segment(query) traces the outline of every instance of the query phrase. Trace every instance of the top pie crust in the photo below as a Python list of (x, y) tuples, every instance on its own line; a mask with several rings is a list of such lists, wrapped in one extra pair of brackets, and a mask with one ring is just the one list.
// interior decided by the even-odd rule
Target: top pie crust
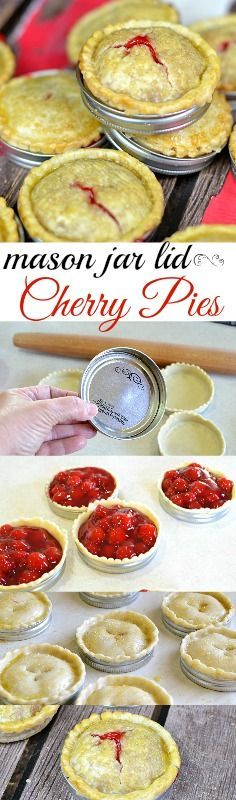
[(11, 145), (33, 152), (37, 152), (50, 155), (90, 145), (101, 137), (102, 130), (100, 125), (83, 104), (77, 81), (74, 73), (67, 70), (51, 71), (47, 74), (38, 72), (32, 75), (15, 78), (2, 88), (0, 95), (0, 130), (2, 139)]
[(11, 78), (14, 73), (15, 69), (15, 57), (13, 52), (9, 46), (3, 41), (0, 41), (0, 86), (5, 83)]
[(119, 675), (108, 676), (99, 678), (94, 684), (88, 685), (79, 695), (75, 705), (120, 706), (136, 706), (157, 704), (166, 705), (171, 705), (173, 701), (171, 696), (153, 679), (152, 680), (141, 676)]
[[(201, 37), (184, 27), (163, 22), (139, 21), (137, 25), (134, 19), (121, 25), (107, 27), (102, 31), (95, 32), (82, 49), (80, 60), (80, 67), (87, 86), (97, 98), (112, 107), (136, 114), (148, 114), (163, 115), (181, 111), (196, 106), (201, 107), (210, 102), (220, 76), (220, 62), (215, 52)], [(135, 44), (136, 37), (145, 37), (147, 42)]]
[[(76, 791), (78, 795), (84, 797), (88, 800), (113, 800), (115, 796), (120, 800), (155, 800), (163, 794), (172, 784), (177, 776), (180, 765), (180, 755), (176, 744), (166, 729), (149, 719), (140, 715), (119, 711), (107, 711), (99, 715), (93, 714), (75, 726), (67, 736), (63, 747), (61, 761), (62, 770), (69, 783)], [(98, 737), (117, 730), (122, 735), (120, 761), (116, 756), (114, 741), (103, 740), (98, 747)]]
[(44, 644), (30, 645), (23, 648), (10, 651), (0, 660), (0, 698), (9, 703), (28, 704), (35, 701), (42, 704), (53, 703), (63, 703), (70, 699), (74, 693), (79, 691), (85, 679), (85, 667), (79, 656), (67, 649), (56, 645)]
[(183, 640), (181, 644), (180, 651), (182, 659), (190, 668), (207, 675), (211, 676), (216, 679), (231, 680), (236, 680), (236, 631), (221, 627), (211, 626), (188, 634)]
[(28, 591), (21, 590), (21, 591), (12, 590), (7, 593), (0, 592), (0, 631), (17, 631), (26, 630), (46, 620), (51, 612), (52, 608), (52, 604), (47, 595), (42, 592), (37, 592), (33, 593)]
[(38, 703), (35, 703), (27, 706), (17, 705), (0, 705), (0, 742), (14, 741), (23, 739), (36, 733), (49, 723), (50, 719), (55, 715), (59, 707), (58, 705), (42, 705)]
[(223, 17), (210, 18), (202, 21), (196, 22), (191, 28), (199, 33), (218, 54), (220, 59), (222, 72), (219, 87), (228, 93), (236, 91), (236, 14), (231, 14)]
[(82, 16), (75, 24), (69, 33), (67, 40), (67, 50), (70, 61), (75, 64), (77, 63), (82, 46), (93, 33), (104, 28), (111, 23), (113, 25), (119, 22), (124, 22), (130, 19), (143, 19), (144, 16), (148, 19), (164, 21), (165, 20), (174, 23), (179, 21), (179, 12), (170, 3), (162, 2), (159, 0), (145, 0), (145, 6), (142, 0), (125, 0), (120, 0), (114, 1), (109, 0), (100, 7)]
[(169, 241), (178, 242), (211, 242), (230, 242), (236, 241), (236, 225), (200, 225), (202, 226), (189, 227), (184, 230), (177, 232), (170, 237), (169, 236)]
[(211, 625), (221, 626), (232, 617), (235, 612), (234, 606), (229, 598), (225, 595), (220, 593), (194, 592), (179, 592), (172, 593), (165, 597), (162, 604), (162, 609), (164, 616), (176, 625), (190, 630), (195, 629), (201, 629)]
[[(131, 156), (111, 150), (93, 149), (89, 151), (81, 150), (55, 157), (35, 168), (27, 175), (19, 195), (18, 206), (22, 221), (32, 238), (48, 242), (81, 241), (133, 241), (146, 236), (160, 223), (164, 209), (163, 191), (160, 184), (149, 169)], [(135, 202), (130, 202), (130, 198), (135, 198)]]
[(158, 630), (154, 624), (147, 616), (131, 611), (111, 611), (110, 613), (91, 618), (85, 621), (76, 631), (76, 637), (80, 650), (90, 656), (100, 659), (108, 664), (117, 664), (136, 660), (146, 655), (151, 652), (157, 643), (159, 634)]
[(18, 242), (20, 239), (17, 223), (14, 213), (13, 209), (7, 206), (5, 199), (2, 197), (0, 197), (0, 242)]
[(219, 152), (227, 142), (233, 125), (233, 117), (230, 105), (224, 96), (219, 92), (215, 92), (210, 106), (206, 113), (195, 123), (185, 128), (169, 133), (135, 137), (136, 141), (147, 148), (164, 155), (180, 158), (184, 158), (189, 157), (193, 158), (214, 152)]

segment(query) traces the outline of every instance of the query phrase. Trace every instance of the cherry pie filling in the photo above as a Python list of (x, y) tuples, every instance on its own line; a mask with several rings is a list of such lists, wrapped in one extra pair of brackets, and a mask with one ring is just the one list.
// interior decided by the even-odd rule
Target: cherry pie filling
[(60, 561), (62, 557), (62, 548), (60, 544), (46, 529), (39, 527), (32, 527), (25, 525), (14, 527), (8, 523), (0, 527), (0, 585), (5, 586), (10, 586), (29, 583), (36, 580), (53, 569)]
[(89, 552), (97, 556), (122, 560), (126, 558), (131, 559), (147, 552), (154, 546), (158, 535), (158, 530), (154, 523), (144, 514), (132, 508), (116, 505), (109, 507), (98, 505), (96, 509), (78, 531), (78, 539)]
[(188, 509), (195, 509), (206, 508), (215, 509), (225, 504), (228, 500), (232, 499), (233, 483), (230, 479), (213, 474), (208, 470), (197, 463), (191, 463), (185, 467), (178, 469), (166, 472), (162, 483), (162, 489), (165, 495), (176, 505)]
[(102, 743), (102, 741), (106, 741), (106, 740), (114, 742), (115, 748), (115, 760), (122, 766), (121, 756), (122, 754), (122, 739), (126, 736), (126, 731), (111, 731), (103, 734), (91, 734), (93, 738), (97, 738), (97, 743), (98, 745)]
[(92, 467), (82, 467), (60, 472), (55, 476), (50, 485), (49, 490), (49, 496), (51, 500), (63, 506), (80, 507), (87, 506), (92, 502), (102, 499), (106, 499), (112, 495), (115, 489), (115, 480), (109, 472), (103, 469)]

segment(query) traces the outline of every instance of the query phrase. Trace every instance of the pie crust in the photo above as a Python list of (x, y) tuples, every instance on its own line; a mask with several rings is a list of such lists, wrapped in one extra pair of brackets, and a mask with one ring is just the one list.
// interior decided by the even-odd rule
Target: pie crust
[(28, 706), (16, 705), (0, 705), (0, 743), (8, 743), (27, 739), (36, 734), (46, 727), (56, 713), (59, 707), (58, 705), (49, 705), (43, 706), (37, 703)]
[(76, 705), (115, 706), (136, 706), (157, 704), (158, 705), (172, 705), (173, 701), (169, 693), (158, 684), (155, 680), (140, 676), (120, 675), (111, 675), (99, 678), (94, 684), (89, 684), (79, 695), (76, 701)]
[(15, 69), (15, 57), (13, 52), (6, 42), (0, 40), (0, 86), (5, 83), (11, 78), (14, 73)]
[(135, 137), (136, 141), (145, 147), (163, 155), (179, 158), (194, 158), (212, 153), (220, 152), (227, 143), (229, 138), (233, 123), (233, 117), (230, 104), (226, 99), (224, 95), (215, 91), (211, 105), (204, 115), (196, 122), (189, 126), (169, 133)]
[[(106, 711), (99, 714), (93, 714), (76, 725), (67, 736), (62, 750), (61, 763), (62, 771), (70, 786), (79, 797), (83, 796), (86, 800), (113, 800), (115, 795), (118, 800), (154, 800), (159, 797), (172, 785), (178, 774), (180, 763), (180, 757), (177, 745), (167, 730), (154, 721), (140, 715), (119, 711)], [(97, 737), (116, 732), (120, 737), (121, 754), (118, 762), (118, 753), (113, 741), (104, 741), (100, 739), (101, 745), (97, 747)]]
[(38, 385), (43, 385), (52, 386), (63, 389), (75, 392), (79, 394), (81, 387), (81, 381), (83, 373), (83, 370), (75, 369), (64, 369), (62, 370), (54, 371), (50, 373), (43, 378), (39, 381)]
[(181, 658), (187, 666), (202, 674), (213, 677), (213, 679), (228, 680), (236, 680), (236, 631), (222, 627), (210, 626), (189, 634), (182, 640), (180, 650)]
[(230, 137), (229, 144), (230, 155), (232, 159), (233, 163), (234, 161), (236, 166), (236, 124), (233, 129)]
[(71, 29), (67, 38), (67, 51), (69, 59), (73, 64), (77, 64), (81, 49), (89, 37), (98, 30), (105, 28), (108, 25), (126, 21), (130, 19), (143, 19), (144, 15), (147, 19), (158, 20), (165, 20), (174, 23), (179, 21), (179, 12), (170, 3), (162, 2), (159, 0), (145, 0), (145, 4), (140, 0), (129, 0), (128, 5), (126, 0), (110, 0), (100, 7), (82, 16)]
[[(80, 513), (84, 513), (88, 509), (88, 505), (78, 506), (67, 506), (60, 504), (56, 502), (51, 498), (49, 493), (51, 484), (54, 479), (58, 473), (57, 471), (46, 485), (46, 494), (48, 502), (55, 514), (67, 518), (77, 518)], [(114, 489), (109, 498), (110, 499), (117, 497), (119, 489), (118, 479), (116, 477), (110, 470), (105, 470), (105, 466), (103, 469), (110, 474), (115, 483)], [(63, 470), (63, 472), (76, 470), (76, 467), (72, 467), (67, 470)], [(95, 467), (95, 469), (99, 469), (99, 467)], [(78, 464), (78, 470), (80, 467)]]
[(36, 517), (34, 518), (23, 518), (9, 521), (9, 524), (14, 527), (23, 526), (36, 527), (43, 528), (51, 534), (60, 543), (62, 550), (62, 557), (59, 563), (54, 568), (47, 572), (44, 572), (42, 576), (31, 582), (14, 585), (2, 585), (0, 591), (3, 592), (12, 592), (13, 588), (16, 592), (24, 590), (32, 590), (39, 589), (44, 586), (45, 582), (52, 579), (56, 575), (58, 568), (62, 568), (65, 562), (68, 548), (68, 540), (66, 531), (61, 530), (55, 523), (40, 517)]
[(4, 198), (0, 196), (0, 242), (19, 242), (20, 240), (19, 232), (16, 219), (12, 208), (8, 207)]
[(228, 93), (236, 91), (236, 14), (231, 14), (221, 17), (216, 17), (197, 22), (190, 28), (198, 32), (218, 54), (221, 62), (221, 77), (219, 87)]
[(68, 70), (52, 70), (47, 73), (39, 72), (11, 80), (0, 92), (0, 130), (2, 139), (8, 144), (31, 152), (41, 153), (47, 155), (59, 154), (66, 151), (89, 146), (101, 138), (102, 130), (97, 120), (92, 116), (83, 103), (75, 74)]
[[(100, 568), (100, 565), (107, 565), (119, 568), (125, 567), (126, 570), (128, 564), (133, 568), (134, 564), (140, 566), (153, 554), (154, 555), (159, 545), (160, 537), (160, 523), (154, 512), (144, 505), (139, 504), (131, 501), (124, 501), (120, 499), (101, 501), (91, 504), (88, 510), (79, 516), (74, 522), (72, 530), (73, 539), (80, 554), (93, 566)], [(103, 556), (98, 556), (91, 553), (87, 549), (78, 539), (79, 528), (89, 519), (90, 515), (94, 512), (98, 505), (101, 505), (109, 508), (117, 504), (122, 507), (135, 509), (147, 516), (157, 529), (157, 537), (154, 546), (152, 547), (146, 552), (131, 558), (116, 559), (112, 558), (107, 558)]]
[[(18, 207), (22, 221), (31, 237), (37, 240), (50, 242), (79, 241), (133, 241), (143, 239), (158, 226), (161, 221), (164, 210), (163, 192), (160, 184), (149, 169), (131, 156), (115, 151), (95, 148), (89, 151), (81, 150), (55, 157), (32, 170), (26, 177), (19, 195)], [(135, 204), (130, 202), (130, 196), (135, 196)]]
[(223, 435), (219, 428), (210, 420), (205, 418), (200, 415), (190, 411), (177, 412), (168, 417), (158, 434), (158, 444), (161, 455), (188, 455), (197, 456), (222, 455), (225, 453), (226, 445)]
[(170, 237), (168, 241), (179, 242), (184, 242), (188, 243), (195, 242), (212, 242), (216, 243), (221, 242), (236, 241), (236, 225), (200, 225), (202, 226), (189, 227), (184, 230), (177, 232)]
[(235, 608), (230, 599), (225, 595), (221, 593), (205, 592), (177, 592), (169, 594), (165, 597), (162, 603), (162, 615), (178, 627), (185, 628), (186, 632), (203, 629), (212, 625), (222, 626), (229, 622), (235, 612)]
[(76, 638), (81, 654), (100, 661), (108, 666), (133, 663), (138, 660), (152, 653), (158, 641), (159, 633), (157, 628), (154, 624), (147, 616), (131, 611), (118, 611), (116, 610), (104, 615), (99, 615), (86, 620), (76, 631)]
[(12, 632), (21, 634), (28, 631), (46, 621), (51, 616), (52, 608), (52, 604), (47, 595), (42, 592), (31, 592), (23, 589), (19, 592), (14, 589), (6, 593), (0, 592), (0, 640), (2, 632)]
[[(197, 106), (201, 107), (211, 102), (220, 74), (220, 62), (214, 50), (199, 36), (183, 26), (163, 22), (139, 21), (137, 25), (134, 20), (121, 25), (109, 26), (102, 31), (96, 31), (83, 47), (80, 58), (80, 68), (86, 84), (95, 97), (113, 108), (136, 114), (167, 115)], [(148, 39), (148, 43), (142, 41), (140, 46), (140, 38)], [(134, 43), (139, 36), (138, 46)]]
[(202, 413), (209, 405), (212, 401), (214, 396), (214, 384), (208, 373), (196, 365), (178, 362), (175, 362), (162, 369), (162, 374), (165, 382), (167, 395), (166, 402), (165, 414), (169, 415), (176, 412), (189, 410), (198, 413)]
[(28, 645), (23, 648), (10, 651), (0, 660), (0, 697), (2, 701), (9, 703), (28, 704), (36, 701), (41, 704), (54, 703), (64, 703), (72, 699), (82, 686), (85, 679), (85, 667), (79, 656), (64, 647), (50, 644)]

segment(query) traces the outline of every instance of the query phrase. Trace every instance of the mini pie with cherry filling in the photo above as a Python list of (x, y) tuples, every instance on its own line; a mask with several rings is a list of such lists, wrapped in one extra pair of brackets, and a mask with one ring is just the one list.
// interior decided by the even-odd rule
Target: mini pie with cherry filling
[(20, 239), (19, 232), (16, 219), (12, 208), (8, 207), (4, 198), (0, 196), (0, 242), (18, 242)]
[(236, 225), (200, 225), (202, 226), (189, 227), (184, 230), (179, 231), (169, 237), (169, 241), (190, 243), (199, 241), (200, 242), (236, 242)]
[(135, 670), (135, 661), (139, 662), (140, 658), (152, 653), (158, 641), (159, 632), (157, 628), (151, 620), (146, 616), (133, 611), (112, 611), (107, 614), (93, 617), (85, 621), (76, 631), (76, 637), (80, 652), (91, 659), (100, 662), (108, 667), (114, 665), (119, 667), (119, 664), (126, 665), (129, 671), (131, 661)]
[(2, 589), (17, 588), (39, 588), (46, 578), (52, 578), (59, 565), (63, 565), (66, 557), (67, 547), (67, 536), (53, 523), (40, 518), (23, 519), (9, 523), (0, 526), (0, 585)]
[(180, 766), (180, 755), (177, 745), (167, 730), (152, 720), (144, 716), (120, 711), (106, 711), (99, 714), (93, 714), (76, 725), (67, 736), (62, 750), (61, 761), (62, 771), (70, 786), (78, 795), (88, 800), (122, 800), (155, 800), (162, 795), (174, 782), (178, 774)]
[(73, 64), (77, 63), (80, 53), (82, 47), (87, 40), (95, 31), (103, 29), (108, 25), (126, 21), (132, 19), (143, 19), (144, 15), (147, 19), (178, 22), (179, 18), (179, 14), (176, 8), (169, 3), (163, 2), (159, 0), (145, 0), (145, 7), (142, 0), (129, 0), (129, 4), (126, 0), (110, 0), (100, 7), (91, 11), (80, 18), (71, 29), (67, 38), (67, 51), (69, 59)]
[(56, 713), (59, 707), (58, 705), (42, 705), (38, 703), (34, 703), (26, 706), (18, 705), (0, 705), (0, 743), (8, 743), (23, 740), (36, 734), (46, 727)]
[(236, 631), (222, 627), (210, 626), (206, 628), (189, 633), (182, 641), (180, 649), (181, 658), (187, 667), (207, 676), (225, 681), (236, 681)]
[(217, 53), (221, 63), (221, 77), (219, 83), (219, 88), (229, 93), (236, 92), (236, 14), (232, 14), (222, 17), (216, 17), (196, 22), (191, 28), (199, 33), (206, 41)]
[(116, 562), (121, 561), (142, 560), (149, 551), (157, 546), (159, 531), (159, 523), (156, 516), (145, 506), (114, 499), (96, 503), (91, 507), (75, 521), (73, 529), (74, 539), (78, 548), (91, 557), (91, 564), (94, 559), (110, 559)]
[(0, 135), (7, 144), (18, 147), (27, 151), (51, 155), (83, 147), (87, 147), (100, 139), (102, 132), (100, 124), (90, 113), (83, 104), (78, 84), (74, 73), (66, 70), (60, 70), (47, 74), (39, 73), (15, 78), (2, 88), (0, 95)]
[(78, 467), (59, 472), (54, 477), (47, 488), (47, 495), (55, 511), (66, 516), (72, 512), (73, 516), (77, 515), (78, 513), (86, 510), (90, 503), (94, 502), (95, 500), (106, 499), (116, 494), (117, 483), (115, 477), (108, 471), (99, 467)]
[(191, 463), (179, 468), (167, 471), (164, 476), (161, 487), (164, 494), (173, 504), (186, 509), (216, 509), (222, 506), (228, 501), (232, 499), (234, 492), (234, 483), (221, 473), (211, 471), (197, 463)]
[(170, 594), (165, 597), (162, 603), (162, 611), (163, 617), (170, 621), (176, 626), (186, 629), (186, 633), (190, 631), (204, 628), (210, 625), (215, 625), (220, 626), (229, 621), (235, 612), (234, 606), (230, 599), (225, 595), (221, 593), (197, 592), (176, 592)]
[(0, 660), (0, 700), (9, 703), (24, 705), (33, 702), (46, 703), (63, 703), (72, 699), (82, 687), (85, 679), (85, 667), (79, 656), (73, 652), (63, 647), (46, 643), (35, 645), (29, 645), (6, 653)]
[(133, 20), (119, 25), (106, 27), (103, 31), (96, 31), (83, 47), (80, 57), (80, 67), (85, 83), (96, 98), (115, 109), (119, 109), (127, 113), (159, 115), (163, 116), (198, 106), (202, 107), (211, 102), (213, 94), (220, 77), (220, 62), (214, 50), (199, 36), (188, 29), (171, 23), (142, 20), (137, 22)]
[(21, 219), (30, 236), (34, 239), (47, 242), (80, 241), (94, 242), (103, 241), (133, 241), (145, 238), (160, 224), (164, 210), (164, 201), (162, 188), (149, 168), (125, 153), (97, 148), (65, 153), (61, 156), (56, 156), (31, 171), (26, 177), (19, 194), (18, 207)]
[(0, 37), (0, 88), (4, 84), (11, 78), (14, 73), (15, 69), (15, 57), (13, 52), (6, 42)]

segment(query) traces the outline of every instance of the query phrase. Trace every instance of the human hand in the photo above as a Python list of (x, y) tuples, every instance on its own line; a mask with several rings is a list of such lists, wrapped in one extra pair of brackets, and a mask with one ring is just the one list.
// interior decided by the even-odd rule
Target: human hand
[(85, 447), (88, 440), (97, 434), (90, 422), (97, 413), (97, 406), (93, 403), (88, 403), (80, 399), (76, 393), (63, 391), (49, 386), (38, 386), (10, 390), (0, 394), (0, 455), (62, 455), (72, 453)]

